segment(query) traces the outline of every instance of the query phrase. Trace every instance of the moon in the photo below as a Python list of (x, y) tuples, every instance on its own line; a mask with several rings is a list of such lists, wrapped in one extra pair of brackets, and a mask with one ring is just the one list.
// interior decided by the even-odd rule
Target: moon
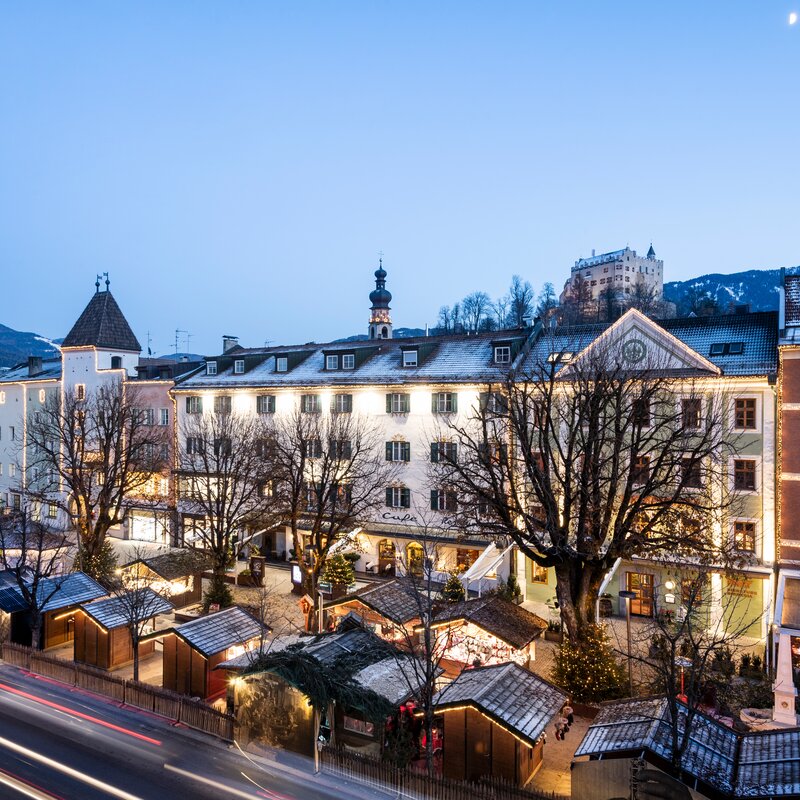
[(792, 12), (789, 14), (788, 21), (789, 25), (793, 25), (797, 22), (798, 18), (798, 14), (796, 12)]

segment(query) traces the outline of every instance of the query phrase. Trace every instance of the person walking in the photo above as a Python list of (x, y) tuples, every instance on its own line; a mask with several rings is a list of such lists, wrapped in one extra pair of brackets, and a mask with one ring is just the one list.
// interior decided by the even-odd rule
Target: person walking
[(555, 736), (556, 740), (563, 740), (563, 724), (559, 718), (555, 723)]
[(569, 699), (563, 710), (563, 712), (567, 719), (569, 725), (572, 726), (574, 723), (574, 710), (570, 703)]

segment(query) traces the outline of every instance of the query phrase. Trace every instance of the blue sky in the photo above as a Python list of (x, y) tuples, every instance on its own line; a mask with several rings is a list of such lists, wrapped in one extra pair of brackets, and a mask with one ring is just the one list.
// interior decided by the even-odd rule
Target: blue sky
[(438, 307), (479, 288), (500, 295), (517, 272), (539, 287), (546, 279), (562, 285), (576, 257), (629, 244), (643, 253), (652, 239), (669, 281), (707, 272), (800, 264), (800, 26), (786, 22), (800, 0), (749, 2), (336, 2), (5, 2), (0, 10), (0, 258), (0, 323), (63, 337), (93, 291), (94, 273), (110, 271), (114, 293), (143, 344), (149, 329), (155, 351), (170, 350), (175, 327), (192, 332), (191, 350), (216, 352), (223, 333), (238, 334), (245, 345), (327, 339), (364, 331), (377, 252), (383, 250), (396, 325), (420, 326), (435, 320)]

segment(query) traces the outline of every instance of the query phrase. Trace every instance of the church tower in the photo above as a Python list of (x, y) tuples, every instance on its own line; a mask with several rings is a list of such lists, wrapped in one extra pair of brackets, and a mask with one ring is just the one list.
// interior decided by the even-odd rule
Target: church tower
[(368, 299), (372, 302), (369, 325), (369, 339), (387, 339), (392, 338), (392, 327), (389, 304), (392, 298), (391, 294), (385, 287), (387, 272), (382, 268), (382, 257), (379, 262), (379, 269), (375, 271), (376, 287), (370, 294)]

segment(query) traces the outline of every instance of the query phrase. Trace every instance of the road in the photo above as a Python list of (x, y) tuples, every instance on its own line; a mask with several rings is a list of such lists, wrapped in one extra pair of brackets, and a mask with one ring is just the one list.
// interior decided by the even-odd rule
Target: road
[(250, 761), (246, 756), (209, 737), (184, 732), (160, 717), (120, 707), (109, 701), (24, 672), (6, 665), (0, 666), (0, 798), (32, 798), (36, 800), (174, 800), (222, 800), (242, 798), (249, 800), (336, 800), (369, 796), (365, 789), (342, 781), (332, 787), (330, 775), (323, 782), (309, 773), (307, 777), (290, 774)]

